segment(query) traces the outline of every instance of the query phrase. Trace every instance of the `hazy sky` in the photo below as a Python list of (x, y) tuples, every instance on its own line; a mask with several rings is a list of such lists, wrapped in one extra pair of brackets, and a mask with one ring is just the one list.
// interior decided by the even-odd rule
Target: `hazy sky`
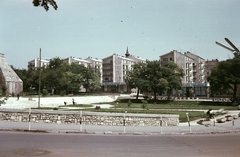
[(231, 52), (215, 44), (215, 40), (228, 46), (224, 38), (227, 37), (239, 48), (240, 44), (240, 0), (56, 0), (58, 6), (58, 10), (54, 10), (51, 5), (47, 13), (43, 7), (34, 7), (31, 0), (0, 0), (0, 52), (5, 54), (7, 62), (17, 68), (27, 68), (27, 62), (31, 60), (39, 57), (39, 49), (42, 48), (42, 59), (49, 59), (55, 57), (65, 58), (71, 56), (85, 59), (89, 56), (95, 58), (102, 59), (116, 53), (124, 56), (127, 46), (130, 54), (149, 60), (158, 60), (160, 55), (176, 50), (183, 52), (189, 51), (205, 59), (215, 59), (224, 60), (233, 57)]

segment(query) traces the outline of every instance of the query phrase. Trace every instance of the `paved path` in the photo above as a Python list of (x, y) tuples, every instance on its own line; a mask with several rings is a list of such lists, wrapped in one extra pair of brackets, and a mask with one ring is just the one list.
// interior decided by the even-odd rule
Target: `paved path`
[[(72, 105), (73, 104), (73, 100), (74, 98), (74, 102), (78, 104), (87, 104), (102, 103), (106, 102), (107, 103), (115, 101), (117, 98), (117, 96), (75, 96), (71, 97), (41, 97), (40, 100), (40, 107), (53, 107), (51, 108), (57, 107), (61, 105), (65, 105), (64, 102), (66, 102), (66, 106), (70, 104)], [(6, 102), (6, 104), (2, 104), (0, 107), (0, 109), (2, 108), (7, 109), (5, 108), (12, 109), (20, 109), (33, 108), (37, 108), (38, 106), (39, 99), (36, 97), (30, 98), (20, 97), (20, 99), (18, 101), (16, 97), (10, 97)], [(103, 108), (104, 106), (105, 105), (100, 106)]]

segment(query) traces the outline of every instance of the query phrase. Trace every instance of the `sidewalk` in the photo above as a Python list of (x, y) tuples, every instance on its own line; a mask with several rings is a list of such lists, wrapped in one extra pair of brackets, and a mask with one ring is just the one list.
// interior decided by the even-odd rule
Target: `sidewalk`
[(27, 131), (40, 132), (63, 133), (74, 133), (97, 134), (125, 134), (146, 135), (169, 134), (205, 134), (228, 133), (240, 133), (240, 118), (236, 119), (236, 120), (223, 123), (212, 123), (208, 125), (199, 125), (194, 122), (190, 122), (190, 126), (186, 123), (182, 123), (178, 126), (150, 126), (152, 127), (146, 126), (140, 126), (136, 127), (130, 126), (109, 126), (91, 125), (71, 124), (56, 124), (48, 123), (18, 122), (0, 121), (0, 130), (17, 131)]

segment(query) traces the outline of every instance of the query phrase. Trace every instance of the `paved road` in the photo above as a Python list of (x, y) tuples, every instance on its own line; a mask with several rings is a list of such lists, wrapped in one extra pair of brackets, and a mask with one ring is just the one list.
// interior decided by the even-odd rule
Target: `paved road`
[(240, 136), (237, 134), (220, 134), (183, 135), (140, 135), (136, 136), (132, 135), (98, 135), (68, 134), (40, 133), (7, 132), (6, 132), (2, 131), (0, 133), (0, 157), (36, 156), (53, 157), (64, 157), (68, 156), (75, 157), (124, 157), (128, 156), (133, 157), (235, 157), (239, 156), (239, 146)]

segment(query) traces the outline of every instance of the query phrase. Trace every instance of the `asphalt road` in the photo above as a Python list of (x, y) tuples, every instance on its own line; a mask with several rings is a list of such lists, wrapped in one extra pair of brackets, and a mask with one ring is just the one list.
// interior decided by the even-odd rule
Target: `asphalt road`
[(239, 144), (240, 138), (239, 134), (216, 134), (186, 135), (109, 135), (100, 135), (68, 134), (40, 133), (18, 132), (12, 132), (0, 131), (0, 157), (12, 157), (33, 156), (56, 157), (128, 157), (126, 156), (133, 157), (239, 157)]

